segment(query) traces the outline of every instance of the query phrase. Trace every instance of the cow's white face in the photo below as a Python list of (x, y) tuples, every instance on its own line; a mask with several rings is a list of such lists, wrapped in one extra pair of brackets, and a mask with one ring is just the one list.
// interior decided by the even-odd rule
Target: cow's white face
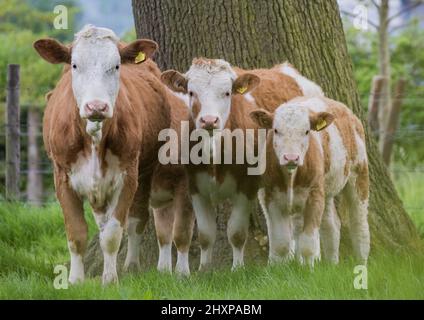
[(285, 166), (289, 169), (293, 169), (304, 164), (304, 159), (309, 147), (310, 137), (311, 130), (318, 131), (322, 130), (332, 123), (334, 116), (326, 112), (321, 112), (317, 113), (309, 110), (307, 107), (300, 104), (288, 104), (282, 105), (276, 109), (275, 114), (271, 114), (264, 110), (256, 110), (251, 112), (250, 116), (262, 127), (273, 129), (272, 136), (272, 145), (276, 156), (279, 161), (280, 165)]
[(95, 34), (87, 36), (83, 34), (78, 37), (72, 49), (71, 67), (72, 69), (72, 86), (75, 98), (77, 102), (80, 116), (85, 119), (94, 121), (112, 117), (115, 103), (119, 89), (119, 82), (121, 58), (117, 45), (117, 41), (113, 34), (109, 36), (100, 37)]
[(211, 131), (215, 129), (222, 130), (225, 126), (231, 112), (232, 96), (236, 94), (244, 94), (250, 91), (259, 84), (259, 78), (255, 75), (246, 73), (238, 77), (232, 69), (229, 63), (223, 60), (217, 59), (216, 60), (200, 58), (193, 60), (193, 64), (184, 76), (176, 71), (172, 70), (167, 71), (162, 74), (162, 81), (172, 90), (176, 92), (181, 92), (189, 95), (189, 107), (194, 121), (197, 128), (205, 129)]
[[(72, 88), (81, 118), (87, 119), (91, 122), (99, 122), (113, 116), (115, 104), (119, 92), (120, 70), (121, 64), (130, 63), (140, 63), (151, 57), (157, 48), (157, 44), (150, 40), (137, 40), (125, 46), (119, 44), (119, 40), (112, 30), (88, 25), (75, 35), (75, 40), (72, 46), (66, 46), (52, 39), (42, 39), (35, 42), (34, 47), (43, 59), (53, 64), (66, 63), (71, 65), (72, 79)], [(100, 126), (91, 124), (87, 130), (91, 132), (91, 128), (95, 129)]]

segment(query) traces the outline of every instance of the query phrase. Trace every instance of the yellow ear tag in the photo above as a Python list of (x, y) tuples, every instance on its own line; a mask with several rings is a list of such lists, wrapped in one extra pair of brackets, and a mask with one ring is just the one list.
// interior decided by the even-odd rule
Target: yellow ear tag
[(322, 119), (317, 123), (316, 128), (316, 130), (319, 131), (326, 127), (327, 123), (324, 119)]
[(243, 94), (245, 91), (246, 93), (247, 87), (241, 87), (237, 89), (237, 92), (241, 94)]
[(142, 51), (140, 51), (136, 57), (135, 59), (135, 63), (137, 64), (143, 62), (146, 58), (146, 56), (144, 52)]

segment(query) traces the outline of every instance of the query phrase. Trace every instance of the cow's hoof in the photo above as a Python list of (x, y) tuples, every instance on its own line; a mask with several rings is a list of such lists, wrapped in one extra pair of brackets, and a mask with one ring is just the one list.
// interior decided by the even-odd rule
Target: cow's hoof
[(211, 269), (213, 269), (211, 264), (204, 264), (199, 266), (199, 270), (197, 271), (202, 272), (209, 272), (213, 270)]
[(114, 284), (118, 284), (118, 275), (115, 273), (104, 273), (102, 277), (102, 284), (105, 285)]
[(134, 262), (127, 263), (126, 262), (123, 269), (125, 273), (137, 273), (139, 272), (141, 268), (139, 263), (135, 262)]
[(73, 276), (71, 275), (68, 280), (71, 285), (74, 285), (79, 284), (84, 282), (84, 276)]
[(175, 275), (176, 273), (177, 277), (182, 278), (186, 278), (190, 277), (190, 270), (186, 268), (179, 268), (177, 265), (175, 269)]

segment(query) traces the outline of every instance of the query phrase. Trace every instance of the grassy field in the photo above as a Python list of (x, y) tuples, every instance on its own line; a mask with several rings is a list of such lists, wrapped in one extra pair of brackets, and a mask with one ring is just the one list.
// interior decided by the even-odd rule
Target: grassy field
[[(171, 275), (161, 275), (154, 270), (134, 276), (122, 275), (120, 284), (102, 288), (99, 278), (90, 279), (83, 284), (71, 287), (66, 290), (58, 290), (53, 287), (54, 266), (69, 261), (62, 216), (59, 207), (56, 203), (40, 209), (24, 205), (4, 205), (0, 205), (0, 299), (187, 299), (382, 299), (424, 299), (424, 256), (378, 252), (373, 254), (370, 258), (368, 269), (368, 290), (358, 290), (354, 288), (354, 263), (345, 259), (338, 267), (319, 263), (313, 271), (293, 263), (287, 265), (267, 267), (251, 266), (234, 273), (226, 269), (208, 273), (195, 273), (188, 279), (179, 279)], [(424, 185), (419, 175), (410, 174), (397, 179), (397, 186), (406, 207), (414, 209), (409, 211), (422, 233), (424, 230), (424, 220), (423, 213), (424, 201), (423, 197)], [(91, 215), (88, 215), (91, 235), (96, 231)]]

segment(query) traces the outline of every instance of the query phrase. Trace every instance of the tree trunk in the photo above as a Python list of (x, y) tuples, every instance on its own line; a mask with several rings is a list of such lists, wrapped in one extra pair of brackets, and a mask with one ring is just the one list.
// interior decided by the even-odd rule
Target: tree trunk
[[(353, 75), (351, 60), (348, 54), (338, 6), (336, 0), (292, 0), (246, 1), (232, 0), (208, 1), (197, 0), (187, 1), (168, 0), (144, 1), (133, 0), (133, 10), (138, 38), (150, 38), (158, 42), (160, 49), (155, 59), (162, 70), (172, 68), (185, 72), (191, 63), (193, 57), (204, 56), (211, 58), (223, 58), (235, 65), (246, 68), (267, 67), (288, 60), (305, 75), (322, 86), (327, 96), (345, 103), (366, 123)], [(368, 135), (367, 139), (371, 176), (370, 222), (373, 248), (387, 247), (392, 249), (421, 244), (415, 228), (404, 209), (386, 169), (381, 160), (375, 141)], [(231, 259), (224, 223), (219, 225), (217, 253), (213, 258)], [(246, 250), (246, 254), (253, 250), (266, 253), (265, 247), (259, 246), (259, 242), (253, 241)], [(198, 257), (192, 256), (191, 262), (193, 266), (198, 264)], [(225, 216), (229, 210), (219, 210), (219, 217)], [(156, 242), (153, 233), (147, 241)], [(196, 241), (191, 251), (197, 252)], [(148, 256), (157, 252), (143, 252)], [(263, 224), (259, 222), (264, 234)]]
[(42, 177), (40, 173), (40, 156), (38, 140), (38, 135), (41, 129), (40, 116), (38, 109), (34, 108), (28, 108), (28, 156), (27, 189), (27, 201), (31, 204), (39, 207), (42, 203), (43, 188), (42, 183)]
[(388, 30), (389, 24), (389, 0), (381, 0), (379, 11), (378, 45), (379, 59), (379, 74), (386, 79), (381, 88), (381, 96), (379, 107), (379, 130), (380, 128), (379, 137), (379, 150), (382, 155), (386, 139), (388, 120), (388, 115), (390, 114), (391, 102), (391, 77), (390, 62), (389, 39), (389, 34)]

